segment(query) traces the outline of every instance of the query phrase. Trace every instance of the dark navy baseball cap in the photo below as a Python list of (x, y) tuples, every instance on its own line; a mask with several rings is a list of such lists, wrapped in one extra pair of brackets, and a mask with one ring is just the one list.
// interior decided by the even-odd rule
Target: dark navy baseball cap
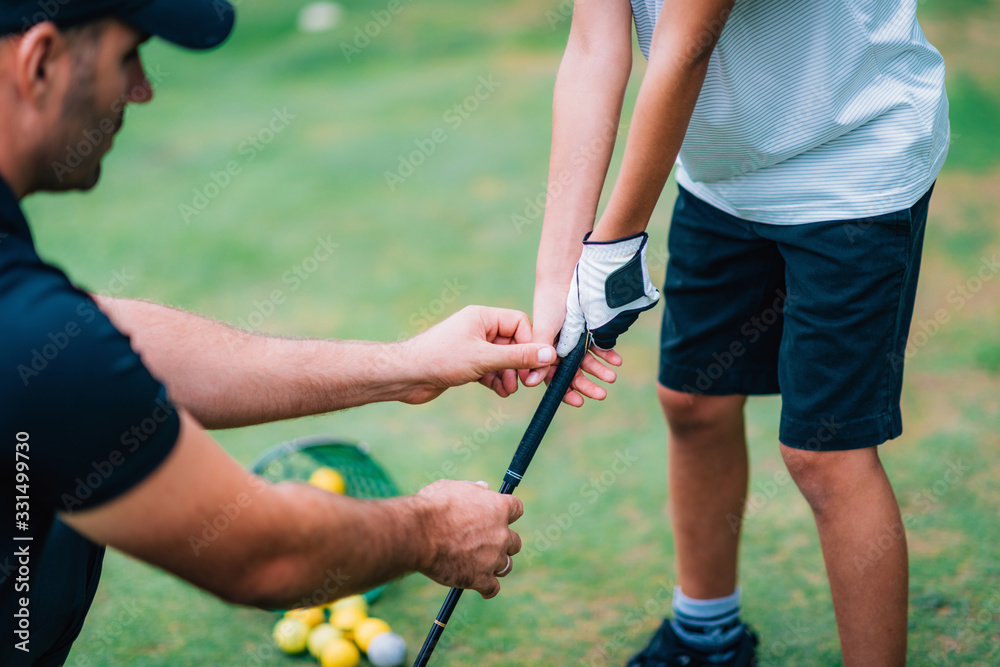
[(212, 48), (222, 43), (231, 33), (235, 18), (235, 10), (228, 0), (0, 0), (0, 35), (19, 34), (39, 23), (50, 21), (61, 27), (69, 27), (114, 16), (142, 31), (186, 48), (200, 50)]

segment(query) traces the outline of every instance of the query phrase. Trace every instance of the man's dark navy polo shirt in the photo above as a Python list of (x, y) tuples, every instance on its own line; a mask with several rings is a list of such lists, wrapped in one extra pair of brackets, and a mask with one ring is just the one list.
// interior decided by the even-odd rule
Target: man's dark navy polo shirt
[(179, 418), (162, 385), (147, 370), (125, 336), (119, 332), (86, 293), (74, 287), (62, 271), (42, 261), (36, 253), (28, 224), (11, 189), (0, 179), (0, 457), (0, 612), (4, 631), (0, 641), (0, 665), (59, 665), (65, 660), (96, 590), (104, 550), (68, 528), (56, 514), (92, 508), (127, 492), (159, 466), (171, 451), (179, 434)]

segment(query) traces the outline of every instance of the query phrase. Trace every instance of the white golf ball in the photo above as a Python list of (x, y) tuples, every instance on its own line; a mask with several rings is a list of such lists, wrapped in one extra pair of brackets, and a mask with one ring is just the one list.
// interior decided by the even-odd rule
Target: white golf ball
[(323, 1), (309, 4), (302, 8), (298, 16), (298, 27), (301, 32), (314, 33), (328, 31), (335, 27), (339, 23), (342, 13), (341, 5), (333, 2)]
[(375, 667), (398, 667), (404, 664), (406, 659), (407, 647), (404, 639), (396, 633), (387, 632), (378, 635), (372, 639), (368, 646), (367, 656), (370, 663)]

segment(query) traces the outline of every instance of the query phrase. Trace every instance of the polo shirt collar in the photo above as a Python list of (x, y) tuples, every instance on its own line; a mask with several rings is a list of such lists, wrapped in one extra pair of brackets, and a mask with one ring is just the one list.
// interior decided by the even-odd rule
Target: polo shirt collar
[(0, 177), (0, 233), (12, 233), (30, 240), (31, 236), (29, 226), (17, 199), (5, 181)]

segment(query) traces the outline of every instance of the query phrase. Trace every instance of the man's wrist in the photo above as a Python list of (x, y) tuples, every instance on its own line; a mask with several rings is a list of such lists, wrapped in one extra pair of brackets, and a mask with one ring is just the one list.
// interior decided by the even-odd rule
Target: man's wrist
[(435, 517), (436, 513), (429, 500), (419, 495), (413, 495), (391, 500), (399, 514), (399, 534), (403, 536), (404, 547), (409, 553), (409, 560), (412, 566), (412, 571), (423, 572), (430, 570), (437, 558), (439, 547), (434, 537)]
[(356, 381), (358, 386), (366, 387), (366, 397), (361, 404), (404, 400), (417, 384), (419, 370), (415, 370), (419, 360), (415, 358), (406, 341), (372, 343), (360, 342), (366, 360), (362, 365)]

